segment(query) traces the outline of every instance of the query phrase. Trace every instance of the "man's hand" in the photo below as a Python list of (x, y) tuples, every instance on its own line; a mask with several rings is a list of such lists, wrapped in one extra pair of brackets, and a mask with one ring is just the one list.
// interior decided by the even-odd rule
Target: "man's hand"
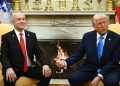
[(98, 76), (94, 78), (92, 82), (92, 86), (98, 86), (99, 82), (100, 82), (101, 78), (102, 77)]
[(15, 81), (17, 77), (13, 69), (12, 68), (8, 68), (6, 71), (6, 80), (11, 82), (15, 82)]
[(42, 71), (43, 75), (46, 77), (50, 77), (52, 73), (51, 69), (48, 67), (50, 66), (44, 65)]
[(65, 66), (64, 60), (58, 60), (60, 59), (56, 60), (56, 65), (61, 69), (63, 69)]

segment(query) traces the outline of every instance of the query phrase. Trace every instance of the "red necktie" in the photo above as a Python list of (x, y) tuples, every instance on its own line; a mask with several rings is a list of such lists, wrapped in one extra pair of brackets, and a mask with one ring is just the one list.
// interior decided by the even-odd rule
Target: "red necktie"
[(20, 43), (22, 51), (24, 58), (24, 71), (28, 70), (27, 69), (27, 61), (26, 52), (25, 43), (23, 37), (23, 33), (20, 33)]

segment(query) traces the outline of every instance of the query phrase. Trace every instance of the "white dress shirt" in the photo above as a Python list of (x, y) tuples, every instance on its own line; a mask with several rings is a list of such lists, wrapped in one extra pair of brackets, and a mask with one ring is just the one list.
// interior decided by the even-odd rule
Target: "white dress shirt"
[[(28, 56), (27, 49), (26, 47), (26, 53), (27, 61), (27, 65), (30, 66), (32, 65), (30, 60)], [(19, 36), (20, 32), (18, 32), (15, 28), (14, 30), (15, 32), (19, 42), (20, 44), (20, 34)], [(25, 32), (24, 29), (21, 33), (23, 34), (23, 38), (25, 43), (25, 48), (26, 46), (26, 41)]]

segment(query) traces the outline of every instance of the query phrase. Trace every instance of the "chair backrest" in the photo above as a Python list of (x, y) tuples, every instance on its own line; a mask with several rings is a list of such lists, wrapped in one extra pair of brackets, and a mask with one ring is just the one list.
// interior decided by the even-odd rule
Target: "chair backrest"
[[(118, 34), (120, 34), (120, 24), (116, 23), (118, 24), (110, 24), (108, 28), (110, 29), (108, 30), (110, 30), (117, 33)], [(120, 65), (120, 60), (119, 63)]]
[(110, 30), (118, 34), (120, 34), (120, 24), (111, 24), (108, 26), (109, 30)]
[(6, 33), (12, 30), (13, 30), (14, 26), (10, 24), (0, 24), (0, 47), (1, 45), (1, 36)]

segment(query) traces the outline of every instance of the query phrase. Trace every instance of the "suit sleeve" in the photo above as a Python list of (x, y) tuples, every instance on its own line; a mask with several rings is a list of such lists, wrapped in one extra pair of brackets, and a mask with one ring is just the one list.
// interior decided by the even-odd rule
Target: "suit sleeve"
[(34, 33), (34, 51), (37, 61), (40, 61), (38, 62), (42, 65), (48, 65), (48, 63), (44, 56), (43, 52), (42, 51), (39, 46), (39, 44), (38, 44), (36, 35)]
[(81, 41), (75, 54), (72, 55), (66, 59), (67, 66), (69, 66), (75, 63), (76, 62), (77, 62), (82, 59), (85, 53), (85, 42), (84, 44), (85, 40), (85, 35), (84, 35)]
[(2, 41), (1, 48), (1, 55), (0, 59), (4, 70), (9, 69), (7, 68), (12, 68), (8, 58), (8, 49), (9, 45), (8, 40), (6, 35), (3, 35), (1, 41)]

